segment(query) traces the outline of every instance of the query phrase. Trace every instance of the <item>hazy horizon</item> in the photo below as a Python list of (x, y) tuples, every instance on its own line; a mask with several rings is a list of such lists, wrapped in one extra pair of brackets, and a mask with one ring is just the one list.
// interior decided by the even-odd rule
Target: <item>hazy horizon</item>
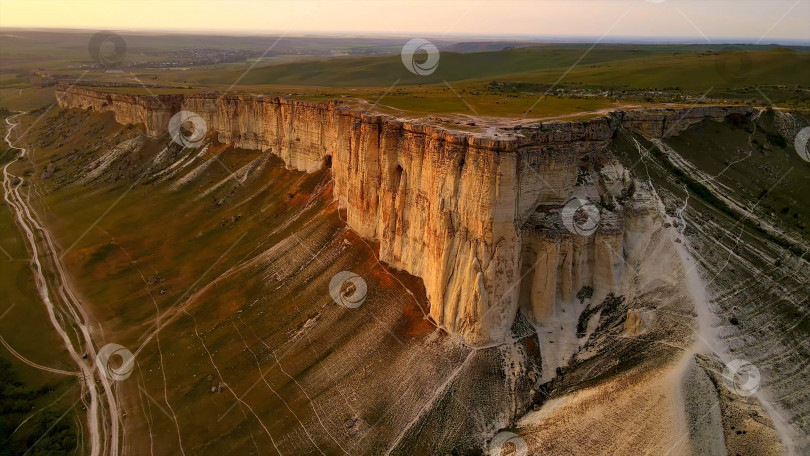
[[(461, 39), (475, 41), (504, 41), (527, 42), (541, 44), (545, 43), (572, 44), (588, 44), (598, 41), (604, 44), (684, 44), (689, 45), (712, 44), (759, 45), (810, 46), (810, 39), (772, 38), (755, 43), (756, 39), (743, 37), (715, 37), (710, 44), (703, 37), (695, 36), (654, 36), (613, 36), (606, 38), (594, 35), (542, 35), (520, 34), (454, 34), (442, 35), (426, 33), (418, 36), (425, 38), (452, 41)], [(251, 31), (206, 29), (185, 30), (150, 28), (126, 29), (111, 28), (107, 30), (128, 34), (145, 34), (190, 35), (236, 37), (277, 37), (281, 35), (292, 37), (356, 38), (406, 39), (414, 36), (416, 32), (399, 34), (380, 32), (370, 32), (316, 31), (301, 30), (294, 33), (286, 33), (282, 31), (262, 30)], [(102, 28), (27, 27), (0, 26), (0, 30), (15, 31), (67, 32), (84, 33), (94, 33)]]
[(240, 0), (236, 1), (206, 0), (201, 1), (171, 0), (147, 2), (82, 0), (70, 3), (47, 0), (1, 0), (0, 5), (0, 28), (60, 30), (91, 30), (108, 29), (141, 33), (175, 33), (243, 35), (303, 35), (405, 37), (410, 36), (490, 38), (494, 39), (598, 41), (606, 42), (740, 43), (763, 44), (810, 44), (810, 27), (805, 19), (810, 16), (810, 0), (731, 1), (725, 0), (698, 1), (692, 0), (587, 0), (569, 1), (549, 0), (496, 2), (489, 0), (470, 2), (455, 0), (406, 2), (395, 0), (373, 2), (360, 0), (305, 2)]

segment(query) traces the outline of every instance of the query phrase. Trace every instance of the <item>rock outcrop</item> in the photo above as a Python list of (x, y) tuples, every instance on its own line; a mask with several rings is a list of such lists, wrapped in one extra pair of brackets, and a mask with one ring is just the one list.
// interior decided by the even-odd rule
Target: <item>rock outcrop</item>
[[(191, 111), (202, 117), (220, 142), (270, 152), (282, 158), (289, 168), (309, 172), (331, 166), (334, 178), (334, 195), (341, 209), (346, 209), (348, 225), (363, 237), (380, 241), (380, 260), (423, 279), (431, 305), (430, 314), (437, 325), (477, 346), (505, 340), (520, 306), (534, 324), (541, 324), (569, 303), (585, 304), (576, 296), (582, 289), (591, 288), (594, 301), (619, 291), (627, 240), (625, 201), (632, 196), (633, 178), (605, 152), (605, 147), (621, 125), (647, 136), (662, 137), (674, 135), (690, 124), (706, 118), (721, 120), (730, 114), (751, 114), (753, 107), (710, 107), (618, 112), (587, 121), (551, 122), (497, 130), (499, 134), (450, 131), (438, 126), (349, 109), (335, 101), (320, 103), (271, 97), (209, 93), (151, 96), (122, 94), (59, 86), (56, 95), (60, 106), (113, 112), (118, 123), (142, 124), (151, 138), (166, 134), (170, 118), (180, 110)], [(577, 233), (565, 228), (565, 206), (574, 196), (597, 207), (599, 227), (594, 233)]]

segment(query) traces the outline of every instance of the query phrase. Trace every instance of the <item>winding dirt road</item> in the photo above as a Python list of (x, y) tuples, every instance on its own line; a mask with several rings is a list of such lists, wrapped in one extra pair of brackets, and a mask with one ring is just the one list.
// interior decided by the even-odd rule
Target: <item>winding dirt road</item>
[[(35, 277), (37, 291), (45, 306), (54, 329), (61, 338), (70, 357), (78, 369), (78, 376), (82, 390), (81, 399), (85, 406), (90, 450), (91, 456), (119, 456), (119, 439), (122, 420), (112, 382), (95, 367), (97, 351), (92, 336), (88, 316), (72, 289), (54, 241), (31, 207), (27, 194), (23, 195), (20, 191), (24, 178), (9, 173), (9, 167), (16, 161), (12, 160), (3, 167), (3, 187), (4, 199), (11, 211), (32, 253), (30, 264)], [(10, 147), (20, 150), (20, 157), (27, 155), (27, 149), (13, 145), (9, 136), (18, 124), (11, 121), (26, 113), (20, 113), (5, 119), (8, 127), (4, 140)], [(54, 278), (47, 281), (42, 267), (48, 268)]]

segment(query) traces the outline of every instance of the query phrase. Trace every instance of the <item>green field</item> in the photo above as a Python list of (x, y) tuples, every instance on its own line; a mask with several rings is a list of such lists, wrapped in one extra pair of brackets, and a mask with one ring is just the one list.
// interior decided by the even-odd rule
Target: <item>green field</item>
[[(128, 47), (123, 71), (113, 73), (86, 66), (91, 62), (86, 47), (89, 33), (66, 32), (27, 32), (26, 39), (5, 38), (0, 53), (0, 104), (17, 109), (29, 109), (47, 104), (49, 94), (21, 97), (20, 90), (33, 90), (27, 73), (37, 67), (91, 84), (95, 80), (129, 85), (115, 90), (154, 94), (212, 90), (292, 96), (319, 101), (334, 98), (357, 98), (373, 104), (378, 111), (414, 115), (459, 113), (474, 116), (543, 118), (590, 112), (612, 107), (645, 104), (743, 103), (809, 109), (810, 101), (810, 47), (705, 45), (557, 44), (435, 41), (441, 55), (436, 72), (422, 77), (406, 70), (399, 54), (403, 39), (288, 37), (276, 42), (276, 37), (254, 37), (123, 34)], [(184, 65), (184, 49), (243, 50), (262, 53), (275, 43), (265, 56), (214, 64)], [(179, 68), (155, 68), (160, 62), (176, 59)]]

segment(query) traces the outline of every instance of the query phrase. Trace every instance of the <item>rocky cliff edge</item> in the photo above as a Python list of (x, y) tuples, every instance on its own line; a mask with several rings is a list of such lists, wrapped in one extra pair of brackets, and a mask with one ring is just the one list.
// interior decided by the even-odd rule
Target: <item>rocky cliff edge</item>
[[(347, 222), (359, 235), (380, 242), (380, 260), (423, 279), (430, 302), (430, 316), (437, 325), (472, 345), (494, 344), (507, 339), (519, 309), (537, 326), (568, 305), (581, 306), (583, 289), (595, 301), (619, 290), (625, 254), (638, 237), (624, 226), (637, 226), (639, 217), (655, 217), (655, 211), (639, 209), (645, 197), (635, 194), (632, 175), (607, 153), (606, 146), (619, 128), (626, 128), (648, 137), (670, 137), (705, 119), (721, 121), (730, 115), (754, 115), (756, 108), (741, 106), (707, 106), (618, 111), (587, 121), (549, 122), (471, 132), (451, 131), (442, 127), (349, 108), (336, 101), (319, 103), (275, 97), (210, 93), (147, 96), (108, 92), (58, 85), (56, 92), (60, 107), (112, 112), (119, 123), (143, 125), (148, 136), (156, 138), (167, 133), (171, 117), (181, 111), (191, 111), (205, 120), (208, 133), (235, 147), (266, 151), (281, 157), (289, 168), (309, 172), (331, 166), (334, 179), (334, 197), (347, 214)], [(579, 231), (579, 223), (589, 224), (588, 215), (571, 230), (571, 221), (564, 218), (572, 200), (596, 208), (590, 217), (597, 227)]]

